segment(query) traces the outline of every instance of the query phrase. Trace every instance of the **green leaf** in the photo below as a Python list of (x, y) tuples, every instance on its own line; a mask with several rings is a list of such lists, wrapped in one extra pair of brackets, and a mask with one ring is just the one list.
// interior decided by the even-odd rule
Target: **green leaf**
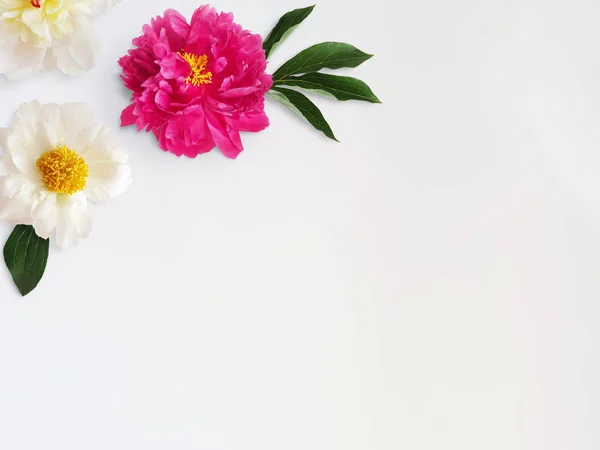
[(336, 69), (348, 67), (352, 68), (358, 66), (373, 56), (365, 53), (349, 44), (336, 42), (326, 42), (315, 45), (304, 50), (282, 65), (273, 75), (273, 80), (276, 83), (294, 74), (303, 74), (312, 72), (316, 72), (324, 68)]
[(373, 103), (381, 103), (366, 83), (355, 78), (319, 73), (309, 73), (301, 76), (292, 76), (278, 81), (276, 85), (286, 85), (314, 91), (330, 96), (342, 101), (353, 100), (367, 101)]
[(322, 132), (330, 139), (337, 141), (330, 127), (320, 111), (315, 104), (310, 101), (305, 95), (297, 91), (280, 87), (273, 87), (269, 93), (273, 98), (280, 102), (299, 115), (307, 120), (313, 127)]
[(267, 59), (280, 43), (281, 43), (293, 32), (295, 28), (307, 18), (312, 12), (315, 6), (316, 5), (291, 11), (282, 16), (274, 28), (265, 40), (263, 46)]
[(4, 256), (5, 262), (20, 293), (24, 296), (36, 288), (44, 273), (48, 257), (49, 245), (49, 239), (43, 239), (37, 236), (32, 226), (28, 225), (17, 225), (9, 237), (4, 248)]

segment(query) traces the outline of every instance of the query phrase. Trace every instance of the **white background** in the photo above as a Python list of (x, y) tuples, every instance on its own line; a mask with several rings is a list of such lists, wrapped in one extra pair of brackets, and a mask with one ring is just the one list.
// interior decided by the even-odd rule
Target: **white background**
[[(367, 81), (384, 103), (380, 105), (317, 100), (342, 144), (328, 141), (278, 104), (267, 105), (272, 126), (260, 134), (243, 136), (246, 151), (234, 162), (215, 151), (192, 161), (161, 152), (152, 136), (124, 128), (120, 137), (130, 151), (134, 182), (125, 195), (105, 206), (93, 208), (94, 234), (71, 252), (52, 250), (46, 274), (36, 291), (21, 300), (5, 268), (0, 269), (0, 449), (5, 450), (565, 450), (600, 449), (599, 341), (600, 337), (600, 127), (600, 3), (596, 0), (320, 0), (313, 14), (274, 55), (270, 70), (310, 44), (328, 40), (347, 41), (377, 56), (350, 73)], [(117, 61), (149, 18), (172, 6), (189, 17), (197, 4), (189, 0), (130, 0), (94, 21), (103, 49), (97, 69), (83, 77), (69, 78), (57, 73), (36, 76), (19, 83), (0, 82), (0, 124), (7, 126), (14, 111), (24, 100), (91, 102), (99, 119), (116, 128), (129, 96), (119, 80)], [(289, 0), (218, 0), (213, 6), (233, 13), (243, 26), (265, 35), (283, 12), (307, 4)], [(0, 224), (0, 241), (4, 242), (12, 227)]]

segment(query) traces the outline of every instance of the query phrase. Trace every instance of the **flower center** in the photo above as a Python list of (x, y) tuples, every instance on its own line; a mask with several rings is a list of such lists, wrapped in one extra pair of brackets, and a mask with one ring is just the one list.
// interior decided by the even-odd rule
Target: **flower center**
[(85, 160), (74, 151), (64, 146), (59, 146), (54, 149), (44, 153), (37, 159), (36, 164), (42, 175), (43, 180), (49, 191), (64, 194), (73, 194), (84, 189), (86, 185), (89, 172), (89, 168)]
[(186, 80), (186, 84), (191, 84), (197, 87), (203, 84), (210, 84), (212, 81), (212, 73), (206, 71), (206, 67), (208, 60), (207, 55), (201, 55), (199, 56), (189, 52), (180, 51), (179, 54), (190, 66), (190, 72)]
[(31, 0), (31, 3), (33, 7), (37, 8), (41, 8), (41, 3), (42, 5), (43, 0)]

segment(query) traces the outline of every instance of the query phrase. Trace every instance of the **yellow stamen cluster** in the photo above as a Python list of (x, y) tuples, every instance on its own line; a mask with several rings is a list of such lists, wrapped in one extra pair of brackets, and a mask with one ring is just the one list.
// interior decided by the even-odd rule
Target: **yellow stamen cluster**
[(192, 53), (182, 51), (178, 53), (190, 66), (190, 73), (186, 79), (186, 84), (191, 84), (197, 87), (203, 84), (208, 84), (212, 82), (212, 72), (205, 72), (208, 61), (207, 55), (201, 55), (199, 56)]
[(48, 190), (58, 193), (65, 194), (73, 194), (84, 189), (86, 185), (89, 172), (89, 168), (85, 160), (74, 151), (64, 146), (59, 146), (54, 149), (44, 153), (37, 159), (36, 164), (42, 175), (43, 180)]

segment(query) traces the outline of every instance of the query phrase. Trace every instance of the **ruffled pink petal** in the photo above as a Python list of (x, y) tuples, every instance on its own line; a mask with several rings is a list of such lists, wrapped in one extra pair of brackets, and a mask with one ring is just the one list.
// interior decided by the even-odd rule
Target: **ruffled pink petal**
[(242, 146), (240, 135), (238, 131), (233, 129), (223, 122), (216, 116), (211, 113), (207, 115), (207, 124), (211, 134), (216, 144), (221, 151), (227, 158), (234, 159), (243, 151), (243, 144)]
[(211, 136), (207, 136), (204, 140), (194, 144), (187, 146), (182, 140), (177, 144), (169, 143), (169, 151), (179, 156), (185, 156), (190, 158), (194, 158), (201, 154), (209, 152), (216, 146)]
[(239, 131), (250, 132), (259, 132), (267, 128), (270, 123), (265, 111), (259, 113), (250, 115), (244, 115), (236, 120), (232, 120), (232, 126)]
[(123, 127), (132, 125), (136, 123), (137, 117), (134, 113), (135, 108), (136, 106), (135, 104), (131, 104), (122, 111), (121, 118), (121, 126)]
[(261, 88), (253, 86), (254, 87), (245, 87), (233, 88), (225, 91), (220, 94), (222, 98), (234, 98), (245, 97), (256, 92)]
[(177, 48), (183, 48), (188, 37), (189, 36), (190, 28), (185, 18), (180, 13), (172, 9), (168, 9), (164, 14), (165, 28), (169, 36), (172, 47)]
[(159, 62), (161, 69), (160, 73), (164, 79), (169, 80), (175, 79), (181, 77), (186, 77), (189, 71), (189, 67), (188, 63), (183, 60), (178, 54), (174, 53), (170, 53)]

